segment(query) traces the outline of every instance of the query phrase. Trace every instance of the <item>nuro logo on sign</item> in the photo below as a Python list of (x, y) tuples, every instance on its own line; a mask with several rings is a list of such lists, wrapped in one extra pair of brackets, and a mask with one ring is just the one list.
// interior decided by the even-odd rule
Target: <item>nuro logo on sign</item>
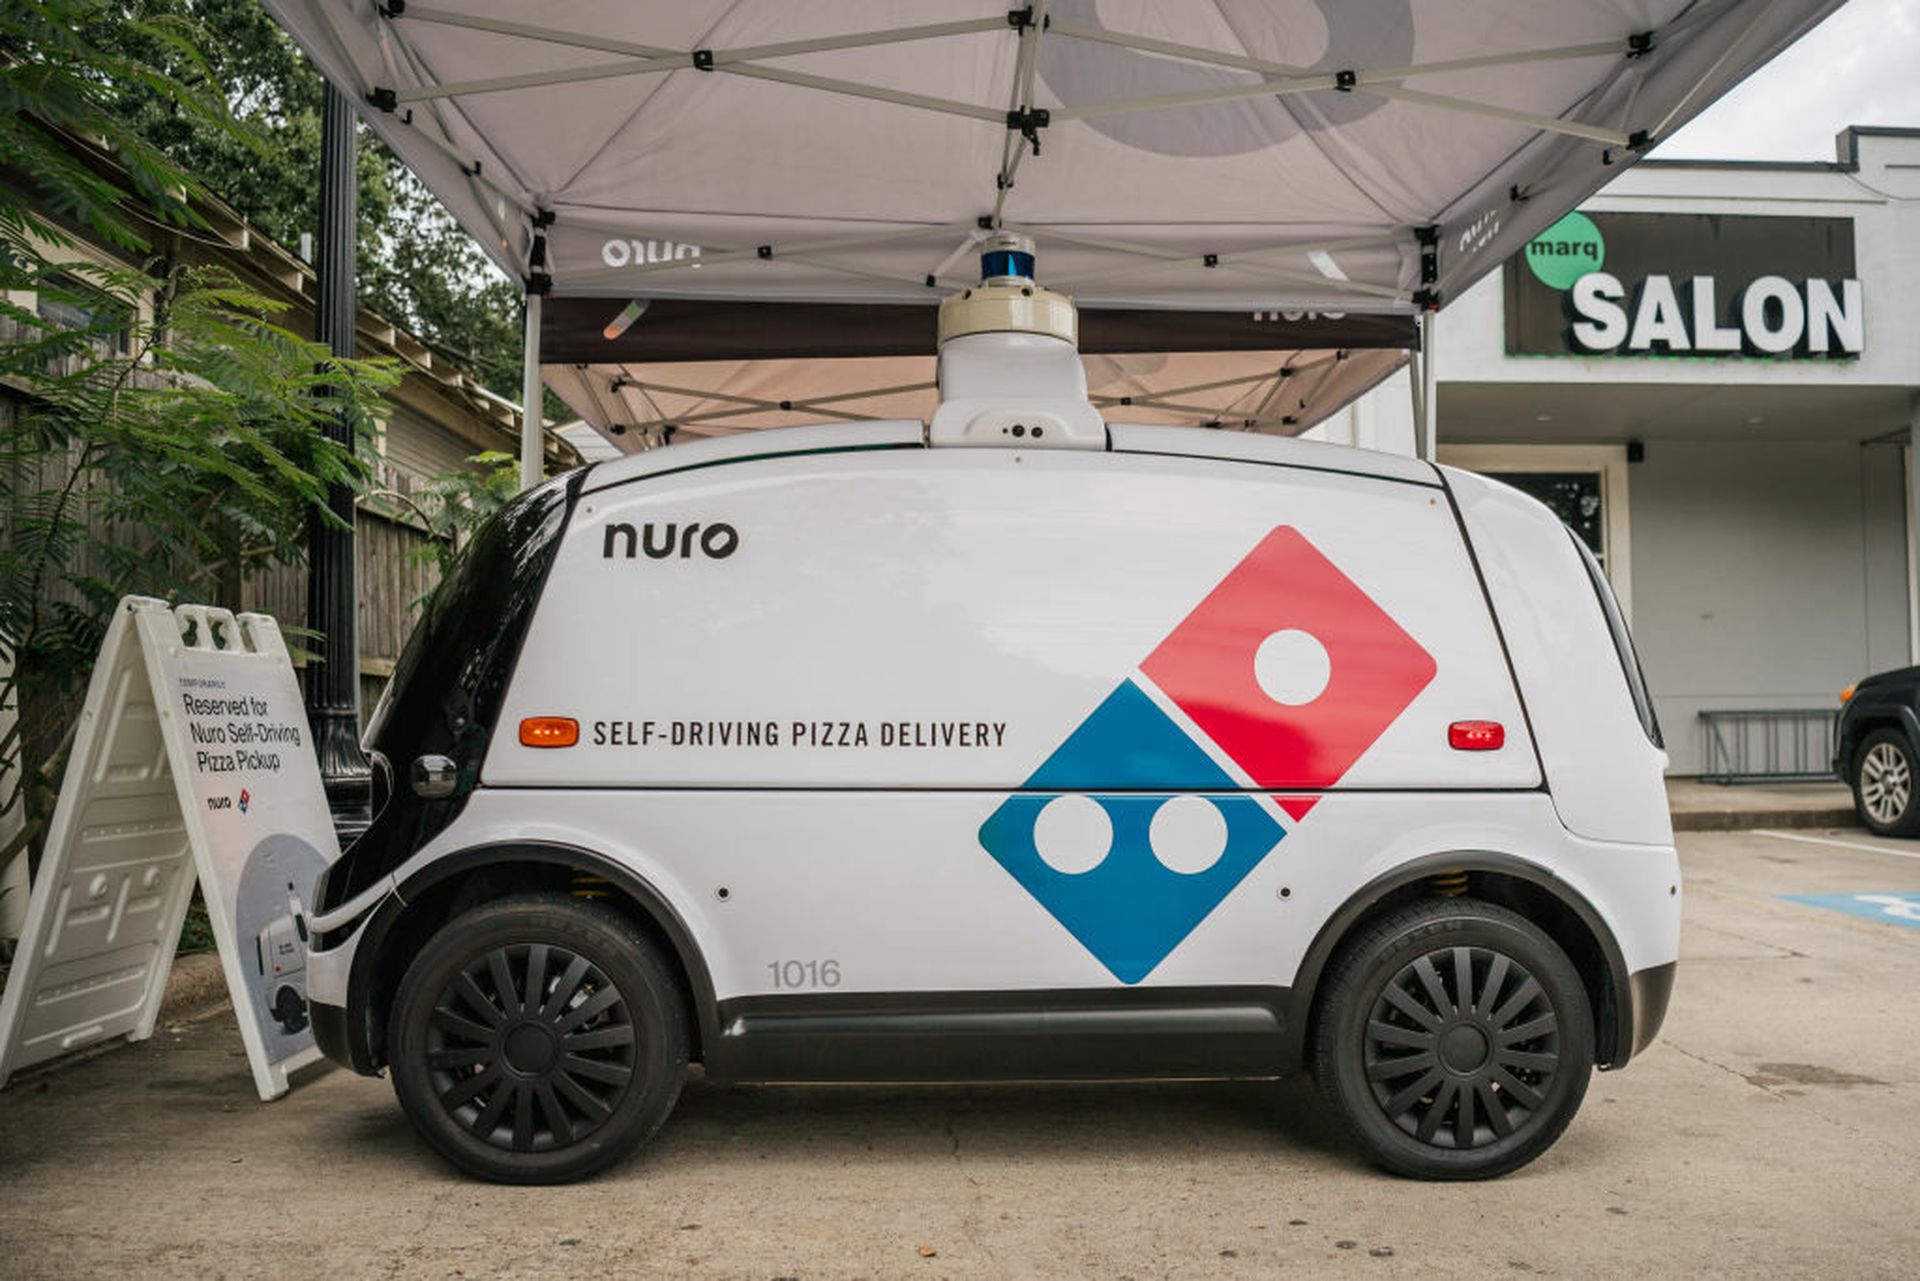
[(1526, 271), (1508, 270), (1508, 351), (1513, 354), (1738, 355), (1797, 358), (1857, 356), (1864, 348), (1864, 310), (1861, 285), (1854, 273), (1851, 219), (1771, 216), (1580, 212), (1569, 213), (1528, 244), (1521, 255)]

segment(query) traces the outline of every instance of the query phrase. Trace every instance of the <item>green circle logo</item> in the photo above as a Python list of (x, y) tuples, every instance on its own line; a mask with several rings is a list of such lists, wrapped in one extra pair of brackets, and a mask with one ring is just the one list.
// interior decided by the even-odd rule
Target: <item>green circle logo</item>
[(1586, 215), (1572, 211), (1528, 244), (1525, 251), (1527, 265), (1535, 277), (1550, 288), (1561, 290), (1569, 289), (1580, 277), (1600, 270), (1605, 258), (1604, 241), (1597, 227)]

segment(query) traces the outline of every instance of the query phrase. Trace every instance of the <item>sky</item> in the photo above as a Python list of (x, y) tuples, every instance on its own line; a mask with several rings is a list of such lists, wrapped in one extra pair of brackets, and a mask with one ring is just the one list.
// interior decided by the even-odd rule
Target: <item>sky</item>
[(1849, 0), (1840, 10), (1650, 153), (1663, 158), (1834, 160), (1834, 136), (1850, 124), (1920, 127), (1920, 0)]

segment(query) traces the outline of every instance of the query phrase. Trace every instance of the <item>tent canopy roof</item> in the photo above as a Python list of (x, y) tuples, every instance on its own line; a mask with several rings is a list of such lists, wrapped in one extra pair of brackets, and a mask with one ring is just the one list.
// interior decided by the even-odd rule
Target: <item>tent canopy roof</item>
[(1224, 0), (1205, 5), (1087, 0), (982, 3), (578, 0), (542, 8), (536, 24), (519, 0), (265, 0), (331, 79), (359, 98), (374, 125), (508, 272), (565, 295), (923, 302), (973, 282), (971, 252), (986, 227), (1020, 230), (1037, 240), (1044, 282), (1095, 305), (1406, 313), (1439, 304), (1465, 287), (1836, 7), (1840, 0)]

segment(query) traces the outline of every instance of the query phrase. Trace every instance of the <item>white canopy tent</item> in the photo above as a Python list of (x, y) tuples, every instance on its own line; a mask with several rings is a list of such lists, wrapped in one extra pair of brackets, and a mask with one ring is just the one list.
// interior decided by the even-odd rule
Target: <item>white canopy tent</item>
[(1090, 306), (1408, 314), (1435, 310), (1836, 7), (1840, 0), (1219, 0), (1204, 4), (1076, 0), (986, 3), (567, 0), (530, 12), (514, 0), (265, 0), (330, 78), (360, 98), (372, 124), (530, 294), (530, 365), (537, 366), (541, 296), (923, 303), (973, 283), (971, 253), (989, 228), (1022, 231), (1037, 243), (1042, 281)]

